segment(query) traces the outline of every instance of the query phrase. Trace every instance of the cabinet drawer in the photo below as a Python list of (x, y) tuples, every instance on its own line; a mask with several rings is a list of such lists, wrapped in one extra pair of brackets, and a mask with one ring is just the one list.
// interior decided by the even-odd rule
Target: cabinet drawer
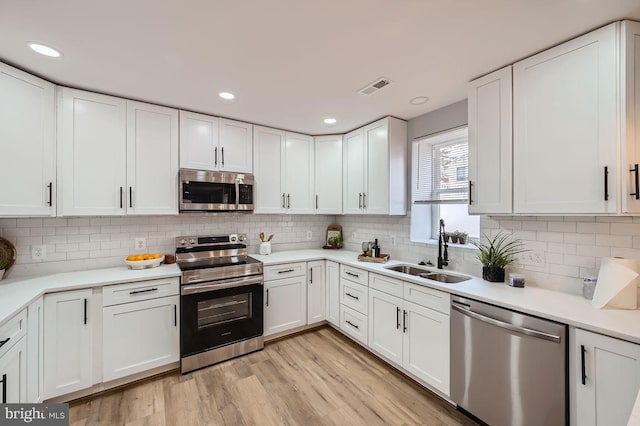
[(367, 286), (369, 278), (369, 273), (361, 269), (351, 267), (345, 265), (341, 265), (340, 268), (341, 278)]
[(268, 281), (278, 279), (302, 276), (306, 274), (306, 262), (298, 262), (300, 263), (282, 264), (283, 265), (265, 266), (264, 269), (264, 281)]
[(361, 342), (362, 344), (367, 345), (368, 327), (368, 317), (343, 305), (341, 306), (340, 325), (340, 329), (355, 339)]
[(450, 313), (450, 294), (448, 293), (422, 286), (405, 282), (404, 285), (404, 299), (417, 304), (437, 311), (449, 315)]
[(383, 292), (389, 294), (399, 297), (403, 297), (403, 281), (397, 279), (391, 278), (385, 276), (371, 273), (369, 277), (369, 287)]
[(8, 321), (4, 325), (0, 326), (0, 357), (10, 349), (22, 336), (26, 334), (26, 328), (27, 310), (24, 309)]
[(168, 279), (164, 279), (144, 281), (113, 285), (103, 287), (103, 306), (108, 306), (158, 298), (179, 294), (179, 278), (172, 278)]
[(341, 289), (341, 296), (340, 300), (341, 304), (345, 305), (365, 315), (368, 315), (368, 287), (343, 279), (341, 279), (340, 287)]

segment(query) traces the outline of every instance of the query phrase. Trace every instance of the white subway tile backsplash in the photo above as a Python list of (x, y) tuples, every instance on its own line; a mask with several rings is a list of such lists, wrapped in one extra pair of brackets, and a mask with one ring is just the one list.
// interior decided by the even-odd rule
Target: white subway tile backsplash
[[(522, 224), (522, 230), (539, 231), (547, 231), (548, 229), (548, 223), (546, 222), (537, 221), (533, 220), (529, 220), (527, 221), (523, 221)], [(483, 226), (482, 222), (481, 221), (481, 226)]]
[(596, 237), (596, 245), (599, 246), (620, 247), (623, 248), (632, 248), (633, 238), (634, 237), (625, 235), (611, 235), (598, 234)]
[(595, 244), (595, 234), (583, 233), (564, 233), (564, 242), (572, 244), (584, 244), (591, 245)]
[(576, 232), (576, 228), (577, 226), (576, 222), (568, 222), (565, 221), (561, 222), (548, 222), (548, 231), (553, 232), (561, 232), (559, 233), (568, 232)]
[(618, 235), (631, 235), (640, 236), (640, 224), (624, 223), (611, 223), (611, 234)]
[(577, 248), (577, 244), (555, 243), (551, 243), (551, 242), (547, 244), (547, 251), (551, 253), (574, 254), (576, 254)]
[(537, 239), (541, 241), (560, 243), (564, 241), (564, 234), (561, 232), (537, 232)]
[(581, 233), (610, 234), (610, 223), (602, 223), (588, 222), (586, 223), (577, 223), (577, 228), (576, 232)]

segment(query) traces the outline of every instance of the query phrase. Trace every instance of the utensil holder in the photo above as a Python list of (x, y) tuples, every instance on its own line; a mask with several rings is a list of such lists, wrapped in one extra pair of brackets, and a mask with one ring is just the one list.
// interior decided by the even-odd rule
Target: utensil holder
[(267, 255), (271, 254), (272, 246), (271, 247), (271, 242), (267, 241), (268, 242), (261, 242), (259, 248), (259, 254), (263, 255)]

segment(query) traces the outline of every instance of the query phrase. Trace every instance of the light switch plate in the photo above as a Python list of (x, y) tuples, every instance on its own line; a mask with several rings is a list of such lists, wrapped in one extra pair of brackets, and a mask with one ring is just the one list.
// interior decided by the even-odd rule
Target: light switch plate
[(546, 264), (545, 253), (544, 251), (537, 250), (533, 250), (518, 254), (517, 262), (524, 265), (543, 267)]
[(146, 250), (147, 246), (147, 243), (146, 238), (142, 237), (137, 237), (139, 238), (135, 238), (135, 249), (138, 250)]
[(46, 259), (46, 245), (32, 245), (31, 248), (31, 256), (32, 260), (42, 260)]
[(313, 234), (311, 230), (307, 230), (306, 235), (307, 240), (311, 240), (313, 238)]
[(391, 235), (390, 238), (391, 245), (395, 247), (397, 246), (397, 239), (396, 235)]

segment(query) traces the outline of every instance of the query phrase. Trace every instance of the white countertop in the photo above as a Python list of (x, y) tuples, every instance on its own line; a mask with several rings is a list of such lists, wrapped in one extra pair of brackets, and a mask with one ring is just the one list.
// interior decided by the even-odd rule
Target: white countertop
[(176, 264), (172, 264), (140, 270), (132, 270), (126, 265), (112, 268), (63, 273), (27, 278), (10, 278), (0, 281), (0, 325), (40, 296), (46, 293), (84, 288), (136, 281), (141, 281), (181, 276), (181, 272)]
[[(640, 344), (640, 310), (597, 309), (592, 307), (590, 301), (578, 296), (531, 286), (523, 288), (513, 288), (504, 283), (491, 283), (476, 277), (464, 282), (453, 284), (445, 284), (385, 269), (385, 266), (391, 266), (408, 262), (390, 261), (384, 264), (357, 261), (358, 253), (341, 250), (299, 250), (301, 251), (277, 252), (268, 255), (250, 255), (268, 265), (273, 265), (301, 261), (327, 259), (410, 282), (423, 285), (448, 292), (452, 294), (467, 297), (545, 318)], [(444, 271), (456, 275), (465, 275), (450, 271)]]

